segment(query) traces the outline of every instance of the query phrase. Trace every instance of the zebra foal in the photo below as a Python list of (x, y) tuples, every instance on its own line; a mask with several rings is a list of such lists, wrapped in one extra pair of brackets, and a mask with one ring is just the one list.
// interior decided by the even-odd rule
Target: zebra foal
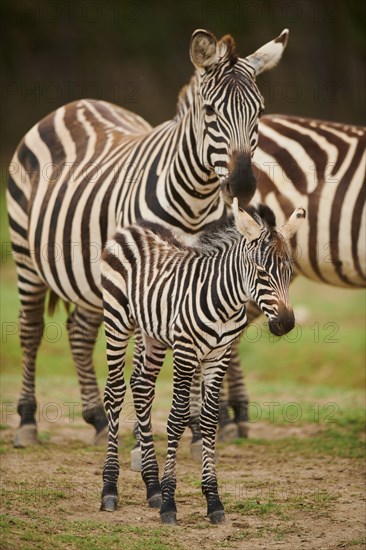
[[(284, 225), (276, 232), (274, 216), (269, 208), (250, 209), (253, 215), (239, 209), (236, 197), (233, 202), (234, 224), (229, 221), (223, 229), (203, 235), (197, 246), (190, 247), (175, 239), (169, 230), (154, 224), (145, 223), (118, 230), (113, 239), (107, 242), (101, 264), (104, 317), (107, 344), (108, 376), (104, 397), (109, 429), (108, 451), (103, 471), (102, 511), (114, 511), (117, 506), (117, 482), (119, 473), (118, 450), (119, 417), (126, 389), (124, 378), (125, 354), (129, 338), (137, 328), (142, 334), (140, 360), (135, 365), (131, 386), (138, 423), (142, 458), (142, 477), (146, 486), (148, 504), (153, 507), (161, 506), (160, 513), (163, 523), (176, 524), (176, 455), (180, 438), (190, 418), (189, 402), (192, 379), (199, 364), (202, 370), (204, 392), (200, 418), (202, 437), (202, 491), (207, 500), (207, 514), (212, 524), (224, 521), (224, 510), (219, 497), (215, 466), (215, 439), (219, 408), (219, 390), (230, 360), (231, 344), (247, 325), (246, 302), (252, 299), (268, 318), (270, 331), (277, 335), (285, 334), (294, 327), (294, 316), (289, 301), (288, 290), (292, 274), (291, 256), (286, 242), (296, 231), (305, 217), (305, 211), (299, 207)], [(151, 411), (155, 390), (155, 383), (168, 347), (173, 349), (174, 364), (173, 399), (167, 425), (168, 441), (167, 457), (161, 485), (152, 434)]]

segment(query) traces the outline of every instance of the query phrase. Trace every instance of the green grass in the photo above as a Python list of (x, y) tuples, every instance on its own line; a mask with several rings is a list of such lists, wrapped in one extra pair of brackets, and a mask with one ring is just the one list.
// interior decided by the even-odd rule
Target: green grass
[[(82, 550), (103, 550), (107, 548), (121, 550), (121, 540), (123, 540), (123, 550), (144, 550), (148, 548), (152, 550), (180, 550), (181, 546), (174, 540), (173, 534), (169, 528), (149, 529), (142, 527), (131, 527), (112, 523), (104, 524), (100, 522), (90, 520), (62, 522), (56, 522), (47, 516), (42, 518), (42, 525), (36, 526), (32, 517), (26, 520), (3, 514), (0, 518), (0, 523), (3, 541), (17, 539), (22, 548), (49, 548), (51, 543), (54, 549), (75, 548)], [(11, 548), (6, 545), (2, 548)]]

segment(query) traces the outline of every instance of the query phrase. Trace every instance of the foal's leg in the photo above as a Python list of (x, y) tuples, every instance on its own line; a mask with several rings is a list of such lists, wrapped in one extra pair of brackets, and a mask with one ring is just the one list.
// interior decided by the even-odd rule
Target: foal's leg
[(119, 474), (118, 445), (119, 416), (121, 411), (126, 390), (126, 386), (124, 378), (125, 356), (129, 338), (133, 329), (132, 321), (127, 316), (119, 322), (105, 315), (105, 323), (107, 347), (108, 376), (104, 394), (104, 404), (107, 414), (109, 433), (107, 455), (103, 469), (103, 486), (101, 506), (101, 510), (106, 511), (115, 511), (117, 507), (117, 483)]
[(202, 459), (202, 437), (200, 427), (200, 420), (199, 422), (201, 407), (201, 365), (198, 364), (193, 377), (190, 395), (190, 417), (188, 425), (192, 432), (191, 449), (191, 455), (192, 459), (200, 463)]
[(163, 524), (176, 524), (176, 507), (175, 500), (176, 478), (176, 455), (179, 442), (190, 417), (190, 391), (192, 380), (197, 364), (197, 360), (196, 355), (193, 350), (189, 350), (186, 344), (181, 345), (177, 342), (173, 349), (174, 353), (174, 368), (173, 401), (167, 424), (168, 444), (167, 457), (161, 484), (162, 494), (162, 504), (160, 512)]
[[(134, 381), (138, 376), (140, 372), (142, 364), (143, 364), (144, 350), (143, 336), (140, 330), (136, 329), (134, 336), (133, 368), (133, 372), (130, 383), (132, 388)], [(142, 465), (141, 448), (139, 438), (140, 438), (139, 431), (138, 422), (136, 421), (133, 428), (133, 434), (136, 440), (136, 442), (130, 454), (130, 459), (131, 463), (130, 467), (132, 471), (141, 472)]]
[(219, 415), (219, 397), (221, 384), (229, 363), (230, 355), (230, 349), (224, 352), (221, 356), (206, 359), (202, 366), (204, 383), (204, 396), (200, 420), (203, 445), (202, 455), (203, 459), (202, 464), (202, 491), (206, 498), (207, 502), (207, 514), (211, 522), (215, 524), (223, 522), (225, 519), (224, 509), (219, 497), (215, 463), (215, 439)]
[(155, 452), (151, 422), (151, 410), (155, 393), (155, 387), (156, 379), (163, 364), (166, 352), (166, 346), (162, 345), (155, 341), (145, 336), (144, 339), (144, 352), (141, 358), (141, 367), (135, 370), (131, 379), (131, 386), (139, 428), (139, 441), (141, 448), (142, 468), (141, 466), (142, 475), (147, 491), (147, 500), (150, 507), (160, 508), (162, 500), (159, 478), (159, 470)]
[(82, 401), (82, 415), (84, 420), (88, 423), (93, 425), (96, 431), (94, 442), (97, 444), (102, 444), (107, 442), (107, 418), (102, 403), (96, 378), (92, 357), (93, 351), (99, 328), (103, 318), (102, 313), (97, 313), (89, 311), (77, 305), (75, 309), (68, 318), (67, 326), (69, 337), (70, 346), (77, 371)]

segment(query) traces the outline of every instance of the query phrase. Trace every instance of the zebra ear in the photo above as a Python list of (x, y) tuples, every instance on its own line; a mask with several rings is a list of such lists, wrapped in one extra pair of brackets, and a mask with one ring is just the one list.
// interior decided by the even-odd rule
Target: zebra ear
[(261, 228), (257, 222), (244, 210), (239, 210), (238, 199), (235, 197), (232, 204), (232, 208), (237, 229), (249, 242), (259, 237), (261, 232)]
[(306, 217), (306, 212), (304, 208), (298, 207), (293, 213), (284, 225), (278, 229), (278, 232), (288, 241), (297, 231), (304, 221)]
[(280, 60), (285, 47), (286, 47), (288, 39), (289, 31), (288, 29), (284, 29), (280, 35), (260, 48), (252, 54), (246, 57), (246, 61), (251, 65), (254, 70), (256, 75), (258, 75), (265, 71), (272, 69)]
[(202, 29), (198, 29), (192, 33), (190, 47), (190, 58), (195, 67), (200, 69), (210, 67), (218, 61), (217, 44), (217, 38), (210, 32)]

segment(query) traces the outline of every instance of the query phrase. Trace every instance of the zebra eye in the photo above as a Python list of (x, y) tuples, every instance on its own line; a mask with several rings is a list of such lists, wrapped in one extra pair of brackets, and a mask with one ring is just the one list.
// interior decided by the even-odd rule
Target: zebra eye
[(212, 116), (215, 115), (215, 111), (213, 107), (210, 105), (206, 105), (208, 104), (204, 105), (205, 112), (208, 116)]
[(267, 276), (266, 270), (265, 272), (263, 269), (258, 269), (258, 276), (262, 278), (266, 278)]
[(260, 108), (258, 115), (258, 118), (260, 118), (265, 114), (265, 110), (264, 108)]

